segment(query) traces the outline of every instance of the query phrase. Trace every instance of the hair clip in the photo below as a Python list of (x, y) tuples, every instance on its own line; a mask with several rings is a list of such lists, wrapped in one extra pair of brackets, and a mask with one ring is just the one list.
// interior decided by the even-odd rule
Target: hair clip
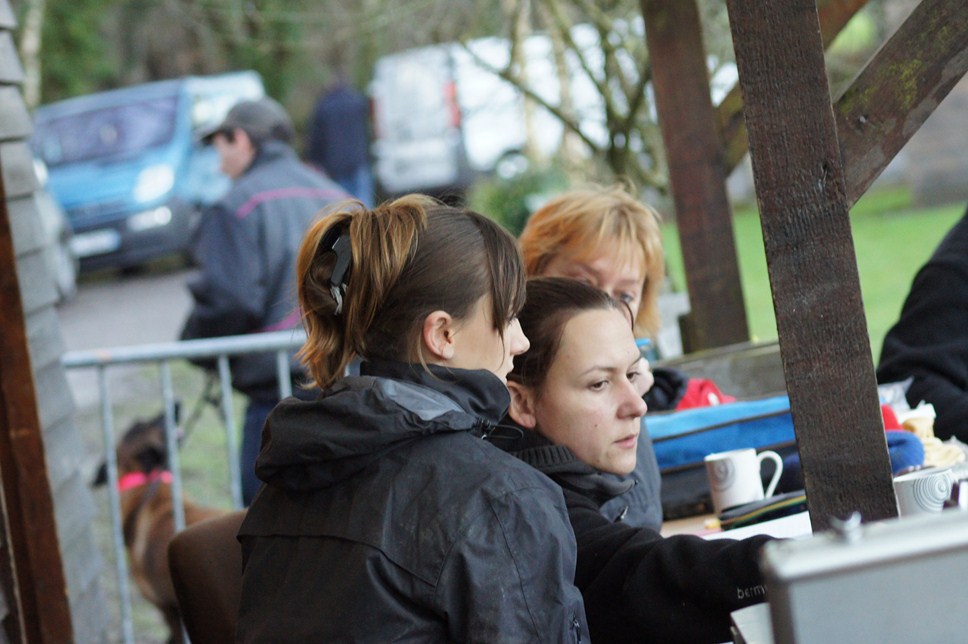
[(341, 226), (335, 226), (328, 231), (321, 244), (325, 250), (335, 253), (337, 258), (330, 279), (331, 293), (336, 303), (335, 315), (340, 315), (343, 309), (343, 301), (345, 296), (352, 255), (351, 241), (348, 230)]

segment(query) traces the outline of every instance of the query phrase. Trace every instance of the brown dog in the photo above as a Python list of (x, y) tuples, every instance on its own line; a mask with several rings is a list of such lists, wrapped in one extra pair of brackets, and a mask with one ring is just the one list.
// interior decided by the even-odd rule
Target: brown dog
[[(164, 429), (164, 415), (152, 419), (137, 421), (125, 432), (117, 447), (118, 483), (123, 534), (131, 575), (143, 596), (160, 610), (170, 630), (169, 642), (182, 642), (181, 620), (168, 566), (168, 545), (174, 534), (173, 500)], [(208, 518), (223, 514), (227, 511), (199, 506), (185, 497), (183, 503), (186, 526)], [(103, 484), (107, 482), (106, 466), (102, 465), (93, 484)]]

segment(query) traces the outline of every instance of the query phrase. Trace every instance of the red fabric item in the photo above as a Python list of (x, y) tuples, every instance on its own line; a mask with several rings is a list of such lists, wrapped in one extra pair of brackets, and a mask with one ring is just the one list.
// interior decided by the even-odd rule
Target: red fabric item
[[(688, 378), (686, 392), (676, 406), (676, 410), (681, 410), (698, 407), (715, 406), (723, 403), (734, 402), (737, 398), (723, 393), (712, 380), (703, 378)], [(881, 404), (881, 409), (885, 430), (900, 430), (904, 429), (890, 405)]]
[(889, 405), (881, 404), (881, 408), (885, 430), (895, 430), (904, 429), (893, 410)]
[(724, 403), (733, 402), (737, 399), (731, 395), (724, 394), (712, 380), (703, 378), (689, 378), (687, 384), (686, 392), (676, 406), (676, 410), (680, 410), (698, 407), (715, 406)]

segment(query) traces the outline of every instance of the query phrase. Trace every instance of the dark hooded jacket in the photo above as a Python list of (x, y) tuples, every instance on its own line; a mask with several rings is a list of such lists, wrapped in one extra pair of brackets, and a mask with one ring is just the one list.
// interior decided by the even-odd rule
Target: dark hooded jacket
[(240, 530), (244, 567), (238, 639), (247, 642), (287, 641), (298, 642), (572, 642), (589, 640), (580, 593), (574, 586), (575, 545), (560, 489), (545, 477), (481, 439), (504, 414), (510, 401), (504, 384), (487, 371), (448, 370), (395, 363), (363, 363), (360, 376), (345, 377), (313, 402), (286, 399), (273, 410), (265, 427), (256, 473), (266, 484), (257, 495)]
[[(297, 252), (306, 232), (325, 206), (350, 197), (337, 184), (302, 163), (288, 144), (274, 140), (263, 141), (252, 163), (221, 200), (205, 211), (193, 245), (194, 262), (200, 269), (188, 284), (195, 303), (181, 333), (181, 339), (206, 338), (290, 329), (299, 323), (294, 279)], [(249, 396), (266, 399), (278, 399), (276, 358), (274, 352), (259, 352), (232, 358), (232, 386)], [(293, 374), (303, 373), (294, 360)]]
[(583, 594), (592, 642), (623, 643), (700, 643), (730, 641), (730, 612), (765, 600), (765, 591), (758, 565), (758, 553), (769, 537), (754, 537), (743, 540), (718, 539), (708, 541), (693, 535), (662, 536), (656, 531), (607, 520), (599, 511), (602, 502), (627, 490), (630, 484), (616, 481), (578, 460), (568, 447), (552, 444), (535, 432), (521, 429), (507, 419), (489, 440), (548, 476), (562, 488), (578, 546), (578, 558), (575, 582)]
[(912, 379), (905, 398), (913, 408), (923, 401), (933, 404), (937, 415), (934, 425), (934, 434), (943, 439), (954, 437), (968, 443), (968, 211), (946, 235), (929, 260), (918, 272), (914, 279), (898, 320), (885, 336), (877, 372), (878, 383), (887, 383)]
[(605, 476), (614, 480), (625, 480), (633, 483), (626, 492), (603, 503), (600, 509), (602, 514), (610, 520), (618, 520), (635, 527), (645, 527), (657, 530), (661, 528), (663, 518), (662, 514), (661, 477), (653, 445), (646, 422), (647, 417), (643, 417), (637, 447), (637, 459), (636, 468), (626, 477), (619, 477), (609, 474)]

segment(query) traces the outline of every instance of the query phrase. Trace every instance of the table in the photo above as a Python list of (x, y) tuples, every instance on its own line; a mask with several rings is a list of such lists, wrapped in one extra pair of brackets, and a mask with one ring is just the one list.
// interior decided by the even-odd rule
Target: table
[(739, 539), (760, 534), (768, 534), (775, 537), (786, 538), (801, 538), (813, 534), (808, 512), (802, 512), (780, 518), (726, 531), (721, 531), (715, 526), (716, 518), (714, 514), (704, 515), (665, 522), (662, 527), (661, 534), (667, 536), (678, 534), (693, 534), (708, 539), (730, 538)]

